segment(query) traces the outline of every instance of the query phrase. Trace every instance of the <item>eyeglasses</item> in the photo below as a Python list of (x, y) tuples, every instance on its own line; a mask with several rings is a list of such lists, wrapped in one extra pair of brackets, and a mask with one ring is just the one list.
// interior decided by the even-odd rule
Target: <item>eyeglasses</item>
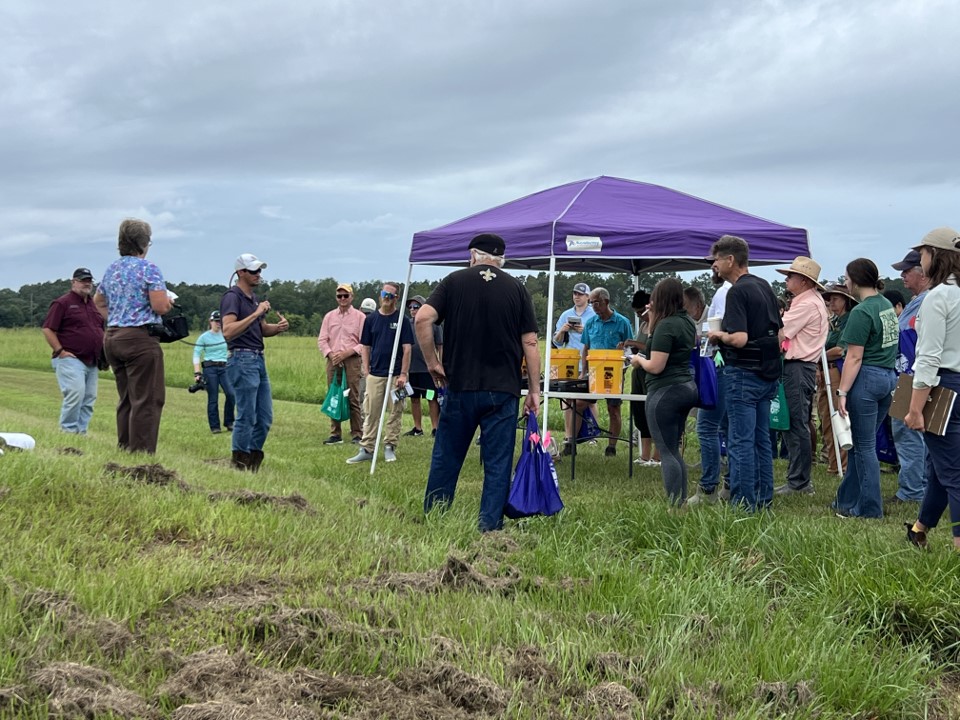
[(392, 293), (384, 291), (381, 291), (380, 296), (384, 299), (391, 300), (396, 298), (397, 297), (396, 293)]
[(336, 296), (337, 299), (346, 299), (350, 297), (350, 295), (349, 294), (341, 293), (337, 293)]
[(260, 275), (262, 271), (262, 268), (258, 268), (257, 270), (245, 270), (246, 273), (253, 275)]

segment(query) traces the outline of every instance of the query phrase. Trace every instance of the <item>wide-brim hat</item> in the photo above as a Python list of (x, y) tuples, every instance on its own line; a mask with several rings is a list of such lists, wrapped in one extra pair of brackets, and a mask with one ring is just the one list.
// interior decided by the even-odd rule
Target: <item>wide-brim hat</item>
[(822, 293), (824, 287), (819, 281), (819, 276), (821, 272), (821, 266), (815, 261), (808, 257), (802, 256), (798, 256), (787, 270), (776, 268), (777, 272), (786, 275), (793, 273), (801, 275), (811, 280)]
[(858, 304), (859, 302), (848, 290), (845, 285), (841, 285), (837, 283), (826, 283), (821, 290), (822, 295), (826, 296), (831, 295), (841, 295), (851, 300), (854, 304)]
[(948, 227), (940, 227), (931, 231), (922, 239), (921, 243), (912, 249), (919, 251), (924, 246), (933, 247), (952, 251), (956, 252), (960, 252), (960, 233), (952, 228)]

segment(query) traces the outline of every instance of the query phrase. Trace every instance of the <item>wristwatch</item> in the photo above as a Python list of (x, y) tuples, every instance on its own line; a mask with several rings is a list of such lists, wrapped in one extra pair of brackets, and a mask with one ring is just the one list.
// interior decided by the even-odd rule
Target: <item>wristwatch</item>
[(58, 357), (62, 354), (64, 350), (62, 346), (52, 352), (52, 356), (50, 356), (54, 359)]

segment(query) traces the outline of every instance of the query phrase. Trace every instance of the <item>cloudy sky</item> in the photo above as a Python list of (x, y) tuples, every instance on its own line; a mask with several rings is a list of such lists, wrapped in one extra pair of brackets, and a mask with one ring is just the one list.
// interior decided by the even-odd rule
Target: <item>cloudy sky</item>
[(960, 3), (949, 1), (607, 0), (445, 0), (183, 1), (6, 0), (0, 7), (0, 249), (7, 260), (3, 288), (66, 277), (80, 264), (99, 274), (116, 255), (116, 226), (126, 215), (147, 219), (155, 228), (151, 256), (171, 282), (226, 283), (238, 252), (253, 252), (268, 262), (270, 280), (405, 278), (411, 235), (528, 193), (581, 178), (610, 175), (664, 185), (776, 221), (809, 229), (813, 254), (832, 278), (855, 256), (872, 257), (884, 271), (931, 227), (960, 224), (960, 62), (956, 59)]

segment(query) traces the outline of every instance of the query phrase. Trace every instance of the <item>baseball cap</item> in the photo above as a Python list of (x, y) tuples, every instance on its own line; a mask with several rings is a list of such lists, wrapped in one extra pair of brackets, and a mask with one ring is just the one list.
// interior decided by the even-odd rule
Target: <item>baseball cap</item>
[(337, 285), (337, 290), (343, 290), (353, 295), (353, 286), (349, 283), (341, 283)]
[(220, 311), (216, 310), (210, 313), (209, 320), (214, 321), (212, 320), (220, 321), (221, 319), (221, 315)]
[(589, 295), (591, 291), (589, 287), (586, 283), (581, 282), (575, 284), (573, 288), (573, 292), (578, 294), (582, 294)]
[(415, 295), (410, 297), (407, 302), (407, 306), (415, 303), (422, 306), (426, 301), (424, 297), (420, 295)]
[(474, 237), (468, 245), (468, 249), (475, 249), (488, 254), (496, 256), (503, 256), (505, 249), (505, 241), (498, 235), (491, 233), (484, 233)]
[(920, 256), (919, 252), (916, 250), (910, 250), (901, 262), (892, 264), (892, 267), (896, 270), (901, 271), (905, 271), (921, 265)]
[(267, 263), (259, 260), (255, 255), (248, 253), (244, 253), (236, 258), (235, 265), (235, 271), (243, 270), (252, 271), (265, 268), (267, 267)]
[(78, 280), (92, 280), (93, 276), (90, 270), (86, 268), (81, 267), (76, 269), (73, 274), (73, 279)]
[(364, 298), (361, 303), (360, 308), (363, 312), (367, 313), (375, 311), (377, 309), (377, 305), (375, 300), (371, 298)]
[(919, 251), (921, 247), (927, 246), (954, 251), (960, 251), (960, 233), (949, 227), (941, 227), (930, 231), (921, 241), (919, 245), (912, 248)]

